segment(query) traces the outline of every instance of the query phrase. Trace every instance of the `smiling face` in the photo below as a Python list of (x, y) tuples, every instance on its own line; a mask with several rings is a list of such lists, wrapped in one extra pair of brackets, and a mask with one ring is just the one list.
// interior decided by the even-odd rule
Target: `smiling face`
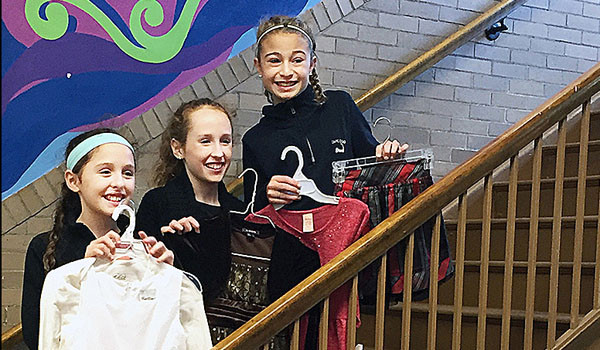
[(316, 63), (316, 57), (312, 57), (311, 51), (308, 40), (300, 32), (292, 32), (276, 31), (269, 34), (260, 41), (260, 51), (258, 57), (254, 59), (254, 63), (257, 70), (262, 77), (262, 82), (265, 89), (271, 93), (274, 104), (286, 101), (300, 94), (309, 85), (309, 76)]
[(135, 185), (135, 165), (133, 152), (127, 146), (116, 143), (107, 143), (97, 147), (89, 153), (89, 158), (77, 175), (68, 169), (65, 173), (65, 181), (71, 190), (79, 194), (82, 210), (78, 220), (91, 226), (90, 223), (104, 222), (111, 219), (111, 215), (122, 199), (130, 199), (133, 193)]
[(175, 139), (170, 142), (173, 153), (177, 158), (184, 159), (185, 168), (195, 190), (207, 184), (216, 184), (222, 180), (231, 162), (232, 150), (232, 125), (226, 113), (210, 106), (205, 106), (192, 112), (187, 116), (189, 128), (184, 145)]

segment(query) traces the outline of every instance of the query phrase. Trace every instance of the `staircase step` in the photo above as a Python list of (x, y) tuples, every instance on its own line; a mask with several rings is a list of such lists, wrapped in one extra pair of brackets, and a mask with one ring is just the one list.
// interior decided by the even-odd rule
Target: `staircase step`
[[(527, 261), (513, 261), (513, 274), (527, 274), (528, 265)], [(536, 274), (541, 275), (548, 275), (550, 272), (551, 262), (542, 262), (539, 261), (535, 264), (536, 268)], [(594, 276), (595, 272), (595, 262), (581, 262), (582, 275), (590, 276)], [(506, 264), (504, 261), (489, 261), (489, 271), (495, 273), (504, 273), (504, 269)], [(481, 266), (481, 262), (477, 260), (465, 260), (464, 262), (465, 270), (473, 272), (478, 272)], [(559, 262), (559, 274), (570, 275), (573, 273), (573, 268), (574, 264), (571, 262)]]
[[(504, 270), (493, 267), (488, 270), (487, 295), (488, 307), (495, 308), (502, 308), (504, 283)], [(463, 294), (463, 305), (474, 307), (479, 306), (479, 294), (480, 272), (478, 268), (465, 268)], [(537, 269), (535, 280), (535, 310), (543, 312), (548, 310), (549, 283), (550, 277), (548, 272)], [(552, 287), (558, 289), (558, 312), (569, 313), (571, 308), (572, 273), (560, 273), (558, 277), (558, 285)], [(512, 273), (512, 309), (525, 310), (526, 306), (527, 275), (526, 270), (522, 273)], [(581, 311), (589, 311), (593, 306), (594, 274), (585, 272), (581, 274), (580, 305)], [(439, 285), (438, 303), (449, 305), (454, 305), (454, 296), (455, 280), (454, 278)]]
[[(454, 305), (437, 305), (437, 313), (439, 317), (448, 317), (452, 318), (454, 315)], [(491, 320), (501, 320), (503, 311), (501, 308), (489, 308), (488, 306), (486, 319)], [(414, 313), (424, 313), (429, 314), (429, 307), (427, 303), (421, 302), (412, 303), (411, 310)], [(462, 311), (463, 318), (466, 317), (478, 317), (479, 307), (463, 306)], [(525, 321), (525, 310), (511, 310), (511, 321)], [(534, 321), (541, 323), (547, 323), (549, 313), (536, 311), (534, 314)], [(570, 313), (557, 313), (557, 323), (564, 324), (570, 324)], [(403, 308), (401, 302), (389, 305), (389, 312), (398, 312), (401, 318)], [(580, 317), (586, 316), (585, 314), (581, 314)]]
[[(508, 191), (509, 183), (508, 181), (498, 181), (493, 184), (494, 192)], [(540, 181), (540, 189), (552, 188), (553, 190), (555, 182), (556, 182), (554, 178), (542, 178)], [(532, 180), (528, 179), (529, 180), (519, 180), (517, 183), (517, 191), (526, 190), (530, 191), (532, 184)], [(569, 188), (576, 187), (579, 179), (575, 176), (571, 177), (565, 177), (563, 180), (563, 186)], [(600, 175), (588, 175), (586, 178), (586, 186), (598, 185), (600, 182)]]
[[(599, 221), (598, 215), (586, 215), (584, 218), (584, 227), (596, 227), (596, 223)], [(562, 227), (566, 228), (570, 228), (574, 227), (576, 220), (576, 216), (563, 216), (561, 220)], [(531, 218), (527, 217), (517, 217), (515, 220), (516, 228), (529, 228), (529, 225)], [(491, 223), (492, 229), (505, 227), (508, 220), (507, 218), (492, 218)], [(547, 216), (538, 218), (540, 228), (552, 228), (553, 218)], [(466, 223), (468, 229), (475, 229), (480, 228), (483, 223), (483, 219), (468, 219)], [(456, 231), (458, 223), (458, 220), (454, 219), (444, 220), (445, 226), (448, 231)]]
[[(413, 304), (411, 308), (410, 350), (419, 350), (427, 348), (428, 334), (428, 304)], [(384, 340), (384, 350), (399, 350), (402, 324), (402, 305), (394, 305), (386, 312)], [(453, 307), (448, 305), (439, 305), (438, 309), (436, 343), (436, 349), (451, 349), (453, 330)], [(477, 307), (463, 307), (463, 312), (461, 332), (461, 349), (476, 349), (477, 329)], [(486, 323), (485, 349), (499, 349), (501, 334), (501, 316), (502, 310), (497, 308), (488, 308)], [(364, 350), (375, 350), (374, 343), (375, 316), (366, 312), (361, 308), (362, 325), (357, 329), (357, 342), (365, 345)], [(511, 314), (510, 349), (523, 349), (524, 320), (525, 312), (518, 311)], [(545, 349), (547, 321), (547, 313), (541, 312), (534, 313), (533, 350)], [(569, 315), (565, 313), (559, 313), (556, 328), (558, 336), (562, 335), (569, 327)]]

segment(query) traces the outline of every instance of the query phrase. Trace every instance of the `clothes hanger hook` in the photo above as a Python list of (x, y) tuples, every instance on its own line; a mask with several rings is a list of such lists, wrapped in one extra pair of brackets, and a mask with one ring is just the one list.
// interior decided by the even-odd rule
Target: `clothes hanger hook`
[[(127, 240), (133, 240), (133, 231), (135, 227), (135, 212), (131, 205), (125, 204), (127, 201), (127, 199), (123, 199), (120, 203), (114, 210), (112, 215), (112, 219), (116, 222), (118, 218), (124, 211), (128, 214), (129, 220), (129, 224), (125, 230), (124, 234), (122, 235), (122, 239)], [(129, 202), (133, 204), (130, 200)]]
[(288, 151), (292, 151), (297, 154), (298, 160), (298, 164), (297, 168), (295, 172), (294, 178), (296, 178), (296, 175), (300, 175), (301, 174), (301, 170), (303, 167), (303, 157), (301, 152), (299, 148), (295, 146), (291, 145), (290, 145), (286, 147), (285, 147), (281, 155), (281, 160), (283, 160), (286, 158)]
[[(391, 134), (392, 124), (390, 119), (384, 116), (381, 116), (375, 120), (373, 124), (374, 129), (380, 121), (383, 120), (387, 121), (390, 129), (390, 132), (384, 141), (379, 143), (384, 143), (390, 140), (391, 138)], [(377, 141), (379, 141), (378, 139)]]
[(255, 177), (252, 195), (251, 201), (249, 203), (244, 212), (234, 211), (230, 211), (230, 213), (238, 214), (243, 215), (247, 214), (253, 204), (255, 200), (256, 193), (258, 180), (258, 174), (256, 170), (252, 168), (247, 168), (237, 177), (239, 178), (243, 177), (248, 171), (252, 171), (253, 172)]

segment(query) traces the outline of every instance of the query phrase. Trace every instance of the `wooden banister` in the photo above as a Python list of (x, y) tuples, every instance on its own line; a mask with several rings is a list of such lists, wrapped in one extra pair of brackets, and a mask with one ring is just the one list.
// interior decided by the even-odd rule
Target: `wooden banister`
[(20, 323), (1, 334), (2, 335), (1, 340), (2, 347), (3, 349), (12, 347), (23, 341), (22, 324)]
[(385, 253), (387, 249), (400, 241), (473, 185), (523, 148), (560, 120), (564, 119), (568, 114), (600, 90), (600, 62), (563, 89), (470, 158), (385, 220), (339, 255), (325, 265), (214, 347), (214, 349), (243, 349), (256, 348), (267, 342), (271, 335), (276, 334), (356, 274), (366, 266)]

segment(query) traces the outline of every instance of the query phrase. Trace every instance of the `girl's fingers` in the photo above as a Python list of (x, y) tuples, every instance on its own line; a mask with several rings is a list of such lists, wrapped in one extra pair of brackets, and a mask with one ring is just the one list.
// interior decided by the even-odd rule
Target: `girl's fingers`
[(189, 216), (191, 217), (188, 217), (190, 223), (192, 228), (193, 228), (196, 233), (200, 233), (200, 225), (198, 221), (193, 217)]
[(376, 150), (375, 154), (377, 158), (385, 160), (389, 159), (394, 158), (399, 154), (404, 153), (408, 149), (409, 145), (405, 143), (401, 145), (399, 141), (396, 140), (390, 141), (389, 140), (385, 142), (376, 146)]
[(174, 233), (178, 231), (182, 231), (184, 228), (182, 224), (178, 221), (176, 220), (172, 220), (169, 225), (175, 232)]
[(113, 242), (119, 242), (120, 240), (120, 235), (116, 233), (117, 232), (111, 230), (104, 236), (102, 237), (106, 237), (108, 238)]
[(190, 232), (192, 230), (192, 226), (190, 222), (187, 220), (182, 220), (181, 224), (182, 224), (184, 233), (185, 232)]
[(173, 265), (174, 259), (174, 255), (172, 251), (170, 250), (168, 250), (165, 252), (158, 258), (157, 259), (158, 262), (164, 262), (170, 265)]
[(169, 226), (162, 226), (161, 228), (161, 232), (164, 236), (165, 233), (169, 233), (174, 234), (177, 232), (174, 229)]
[(173, 264), (174, 259), (174, 255), (172, 251), (166, 248), (166, 247), (163, 242), (156, 242), (158, 243), (154, 244), (150, 250), (150, 254), (157, 259), (158, 262), (165, 262), (171, 265)]

